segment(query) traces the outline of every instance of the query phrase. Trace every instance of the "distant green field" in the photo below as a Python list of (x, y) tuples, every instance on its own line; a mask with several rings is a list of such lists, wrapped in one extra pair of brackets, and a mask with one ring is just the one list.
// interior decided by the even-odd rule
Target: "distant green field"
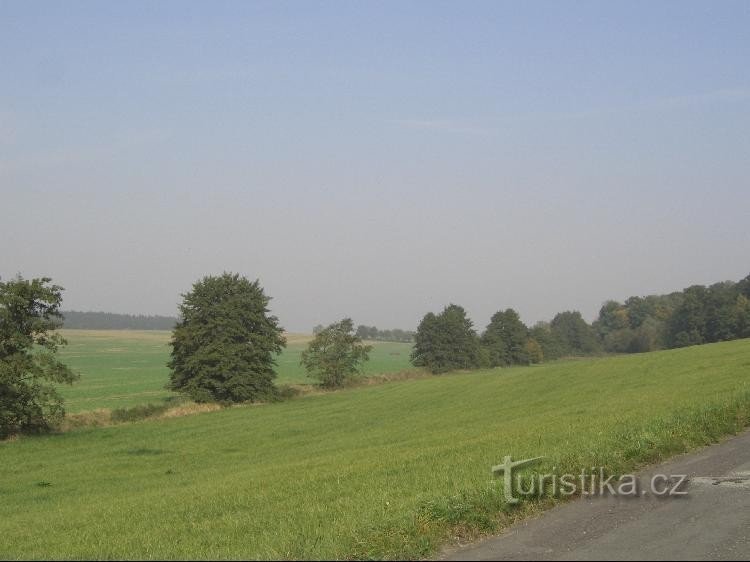
[[(161, 401), (173, 394), (163, 388), (167, 382), (169, 374), (166, 364), (169, 359), (169, 331), (88, 330), (62, 330), (69, 344), (61, 353), (62, 360), (82, 376), (73, 386), (64, 386), (61, 390), (66, 400), (66, 408), (70, 413), (105, 408), (111, 409)], [(366, 374), (391, 373), (411, 369), (409, 358), (411, 344), (375, 342), (371, 356), (364, 368)], [(309, 336), (291, 334), (288, 338), (288, 346), (277, 360), (278, 384), (311, 383), (299, 361), (301, 353), (309, 340)]]
[(490, 485), (490, 467), (510, 454), (515, 458), (546, 457), (545, 465), (578, 472), (582, 467), (604, 466), (613, 471), (631, 470), (637, 464), (707, 443), (750, 422), (750, 339), (654, 353), (551, 363), (545, 365), (446, 375), (303, 397), (277, 404), (231, 408), (219, 412), (22, 439), (0, 445), (0, 558), (201, 559), (414, 557), (428, 555), (456, 529), (492, 529), (501, 491)]

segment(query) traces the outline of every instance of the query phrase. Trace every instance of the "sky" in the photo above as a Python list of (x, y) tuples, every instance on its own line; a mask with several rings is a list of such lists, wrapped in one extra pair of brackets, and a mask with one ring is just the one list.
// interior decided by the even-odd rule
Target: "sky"
[(63, 309), (175, 315), (182, 294), (204, 275), (232, 271), (261, 281), (284, 328), (300, 332), (350, 316), (356, 323), (413, 330), (424, 313), (461, 303), (481, 330), (495, 310), (513, 307), (529, 325), (563, 310), (579, 310), (591, 321), (605, 300), (678, 290), (690, 285), (746, 277), (750, 265), (750, 1), (580, 2), (364, 2), (0, 1), (0, 276), (51, 277), (65, 288)]

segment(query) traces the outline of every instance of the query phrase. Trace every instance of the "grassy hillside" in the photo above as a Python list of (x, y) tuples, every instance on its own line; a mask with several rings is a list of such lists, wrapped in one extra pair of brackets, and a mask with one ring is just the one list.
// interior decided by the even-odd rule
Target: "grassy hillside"
[(214, 413), (75, 432), (0, 444), (0, 558), (319, 558), (420, 556), (430, 552), (452, 530), (493, 529), (500, 491), (489, 488), (489, 468), (510, 454), (516, 458), (544, 455), (549, 463), (568, 470), (603, 465), (617, 471), (710, 441), (745, 424), (750, 420), (750, 340), (731, 342), (648, 354), (563, 362), (533, 367), (456, 374), (305, 397), (280, 404), (234, 408)]
[[(169, 331), (91, 330), (61, 330), (69, 344), (61, 353), (62, 360), (77, 372), (81, 373), (81, 379), (75, 385), (62, 387), (61, 391), (66, 400), (67, 410), (72, 413), (103, 408), (118, 408), (153, 402), (159, 402), (173, 394), (164, 389), (169, 373), (166, 364), (169, 359)], [(410, 369), (409, 358), (412, 345), (401, 343), (374, 342), (370, 360), (364, 368), (366, 374), (389, 373)], [(288, 338), (288, 346), (277, 359), (279, 376), (276, 384), (311, 383), (299, 363), (300, 355), (309, 340), (310, 336), (290, 334)]]

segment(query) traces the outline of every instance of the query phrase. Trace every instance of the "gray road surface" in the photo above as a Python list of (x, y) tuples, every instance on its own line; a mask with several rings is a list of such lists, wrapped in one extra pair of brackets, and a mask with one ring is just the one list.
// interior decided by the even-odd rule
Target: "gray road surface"
[(441, 559), (450, 560), (750, 560), (750, 431), (697, 452), (675, 458), (640, 474), (647, 487), (653, 474), (687, 474), (690, 479), (685, 488), (686, 497), (658, 498), (648, 495), (640, 498), (602, 497), (584, 498), (560, 505), (536, 518), (510, 527), (502, 535), (444, 552)]

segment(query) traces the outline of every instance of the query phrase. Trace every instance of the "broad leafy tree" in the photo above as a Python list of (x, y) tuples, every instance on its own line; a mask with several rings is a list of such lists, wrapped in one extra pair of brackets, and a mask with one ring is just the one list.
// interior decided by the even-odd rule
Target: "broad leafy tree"
[(745, 293), (747, 278), (738, 283), (728, 282), (717, 283), (707, 287), (696, 285), (685, 289), (681, 303), (667, 321), (667, 342), (670, 347), (680, 347), (704, 343), (709, 343), (747, 337), (747, 318), (745, 305), (747, 301)]
[(509, 308), (504, 311), (498, 311), (492, 316), (491, 321), (482, 336), (481, 341), (487, 353), (488, 362), (490, 367), (504, 366), (530, 363), (526, 345), (528, 338), (528, 330), (515, 310)]
[(705, 305), (705, 328), (704, 339), (708, 342), (714, 342), (730, 340), (739, 337), (737, 327), (737, 319), (735, 315), (738, 292), (736, 284), (732, 282), (725, 282), (712, 285), (708, 288)]
[(598, 318), (594, 325), (595, 330), (597, 331), (601, 338), (605, 338), (614, 332), (629, 328), (630, 322), (628, 312), (628, 308), (616, 301), (611, 300), (604, 303), (600, 309)]
[(71, 383), (77, 379), (77, 375), (57, 359), (56, 354), (60, 346), (67, 342), (55, 331), (61, 325), (62, 316), (59, 310), (62, 299), (62, 287), (52, 284), (49, 278), (26, 280), (19, 276), (7, 282), (0, 282), (0, 439), (19, 433), (36, 433), (50, 430), (64, 418), (63, 401), (56, 389), (56, 384)]
[(644, 297), (629, 297), (623, 305), (615, 301), (608, 301), (601, 307), (598, 318), (593, 325), (605, 351), (620, 353), (646, 352), (664, 348), (666, 344), (666, 321), (682, 300), (682, 293), (674, 293), (667, 295), (651, 295)]
[(667, 339), (669, 347), (682, 347), (700, 344), (705, 342), (706, 314), (705, 305), (707, 298), (707, 292), (705, 286), (695, 285), (685, 289), (682, 303), (674, 312), (668, 322), (668, 332)]
[(557, 314), (550, 323), (550, 329), (554, 333), (561, 344), (563, 355), (583, 355), (596, 352), (600, 349), (599, 341), (594, 330), (582, 317), (579, 311), (565, 311)]
[(551, 327), (549, 322), (538, 322), (529, 330), (530, 338), (538, 343), (542, 351), (542, 356), (544, 360), (553, 360), (562, 357), (564, 353), (563, 345), (557, 333), (552, 331)]
[(270, 299), (265, 293), (257, 280), (252, 282), (236, 274), (226, 273), (219, 276), (208, 276), (194, 284), (191, 291), (184, 295), (180, 308), (181, 318), (174, 330), (171, 342), (172, 352), (169, 364), (171, 371), (169, 388), (187, 395), (199, 402), (213, 401), (227, 403), (263, 400), (274, 396), (275, 356), (281, 352), (286, 342), (276, 317), (269, 314), (268, 306)]
[(464, 309), (458, 305), (450, 304), (439, 314), (429, 313), (422, 319), (416, 333), (414, 348), (411, 356), (412, 364), (423, 367), (436, 374), (459, 369), (470, 369), (479, 367), (482, 362), (482, 353), (479, 338), (474, 330), (472, 321), (468, 318)]
[(306, 369), (310, 376), (320, 381), (321, 386), (328, 388), (334, 388), (342, 386), (347, 380), (361, 372), (361, 365), (369, 359), (369, 353), (373, 347), (362, 343), (362, 338), (354, 332), (353, 322), (347, 318), (339, 322), (332, 324), (317, 333), (301, 356), (301, 363)]

